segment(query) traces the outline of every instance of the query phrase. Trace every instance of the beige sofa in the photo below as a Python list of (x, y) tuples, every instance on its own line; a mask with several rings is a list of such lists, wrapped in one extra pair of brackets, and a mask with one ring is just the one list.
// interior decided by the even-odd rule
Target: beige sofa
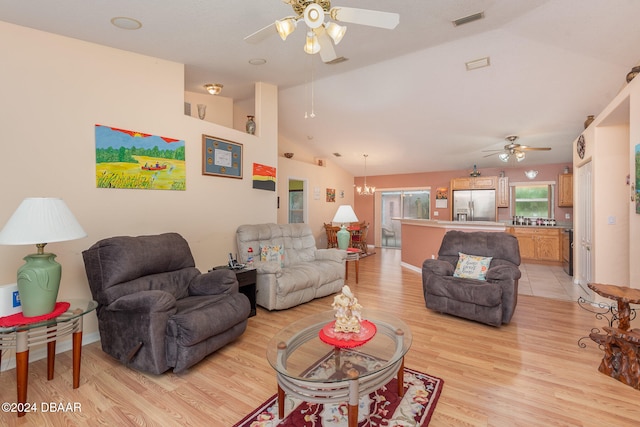
[[(236, 236), (239, 262), (246, 263), (248, 249), (252, 247), (254, 254), (254, 265), (257, 271), (257, 304), (269, 310), (277, 310), (286, 309), (339, 291), (344, 286), (346, 251), (336, 249), (317, 249), (311, 228), (305, 224), (260, 224), (256, 225), (241, 225), (237, 230)], [(261, 249), (264, 249), (267, 260), (261, 260)]]

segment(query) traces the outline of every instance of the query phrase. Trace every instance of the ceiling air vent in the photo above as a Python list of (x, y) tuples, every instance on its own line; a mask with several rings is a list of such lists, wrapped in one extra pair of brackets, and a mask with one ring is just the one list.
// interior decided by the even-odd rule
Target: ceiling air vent
[(460, 18), (453, 21), (452, 22), (454, 26), (455, 27), (470, 23), (484, 18), (484, 12), (480, 12), (475, 14), (469, 15), (465, 17)]
[(337, 152), (332, 154), (336, 157), (341, 157), (341, 154)]

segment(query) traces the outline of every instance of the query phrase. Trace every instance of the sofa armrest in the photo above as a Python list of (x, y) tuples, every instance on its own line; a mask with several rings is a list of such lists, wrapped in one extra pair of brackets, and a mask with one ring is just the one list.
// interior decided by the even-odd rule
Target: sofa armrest
[(280, 262), (272, 261), (254, 261), (254, 266), (258, 274), (274, 274), (278, 275), (278, 276), (282, 274), (282, 267)]
[(115, 312), (118, 311), (130, 312), (149, 313), (175, 312), (176, 308), (176, 300), (170, 293), (159, 290), (149, 290), (126, 295), (119, 298), (104, 308), (109, 311)]
[(221, 269), (217, 270), (213, 270), (207, 273), (201, 274), (193, 278), (188, 287), (190, 297), (191, 296), (201, 296), (237, 293), (239, 288), (237, 277), (233, 271), (225, 269)]
[(440, 276), (452, 276), (454, 272), (454, 266), (447, 261), (435, 259), (428, 259), (423, 262), (422, 271), (423, 269), (423, 274), (428, 273), (434, 274)]
[(489, 281), (515, 280), (519, 279), (521, 276), (521, 272), (518, 267), (509, 265), (499, 265), (488, 269), (486, 275), (486, 280)]
[(334, 248), (330, 248), (328, 249), (317, 249), (315, 255), (317, 260), (327, 260), (334, 261), (339, 263), (343, 263), (346, 259), (347, 251)]

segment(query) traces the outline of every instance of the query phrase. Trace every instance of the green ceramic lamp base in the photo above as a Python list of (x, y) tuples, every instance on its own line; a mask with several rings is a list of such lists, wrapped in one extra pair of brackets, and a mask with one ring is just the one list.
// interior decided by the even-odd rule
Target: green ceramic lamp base
[(18, 269), (17, 280), (18, 290), (21, 302), (22, 309), (24, 317), (34, 317), (49, 313), (54, 310), (59, 288), (61, 276), (61, 265), (55, 261), (56, 255), (52, 253), (43, 253), (41, 254), (30, 254), (23, 258), (27, 262)]
[(350, 234), (347, 230), (344, 224), (342, 227), (337, 233), (338, 248), (344, 250), (348, 249), (349, 245), (350, 238)]

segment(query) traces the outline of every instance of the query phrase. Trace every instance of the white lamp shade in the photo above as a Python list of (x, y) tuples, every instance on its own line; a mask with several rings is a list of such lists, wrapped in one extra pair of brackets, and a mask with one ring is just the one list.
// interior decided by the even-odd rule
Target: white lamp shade
[(276, 30), (280, 36), (283, 41), (292, 33), (293, 33), (296, 28), (297, 23), (296, 19), (292, 17), (288, 17), (280, 20), (276, 20), (275, 23)]
[(345, 223), (358, 222), (358, 218), (350, 205), (340, 205), (333, 219), (333, 222), (338, 223)]
[(346, 27), (338, 25), (334, 22), (330, 22), (324, 25), (327, 33), (333, 40), (335, 45), (339, 44), (343, 37), (346, 32)]
[(308, 54), (315, 54), (319, 52), (321, 48), (317, 36), (312, 31), (308, 31), (306, 39), (306, 42), (304, 46), (304, 51)]
[(0, 244), (7, 245), (22, 245), (48, 243), (80, 239), (87, 235), (63, 200), (58, 198), (26, 198), (20, 205), (0, 232)]

